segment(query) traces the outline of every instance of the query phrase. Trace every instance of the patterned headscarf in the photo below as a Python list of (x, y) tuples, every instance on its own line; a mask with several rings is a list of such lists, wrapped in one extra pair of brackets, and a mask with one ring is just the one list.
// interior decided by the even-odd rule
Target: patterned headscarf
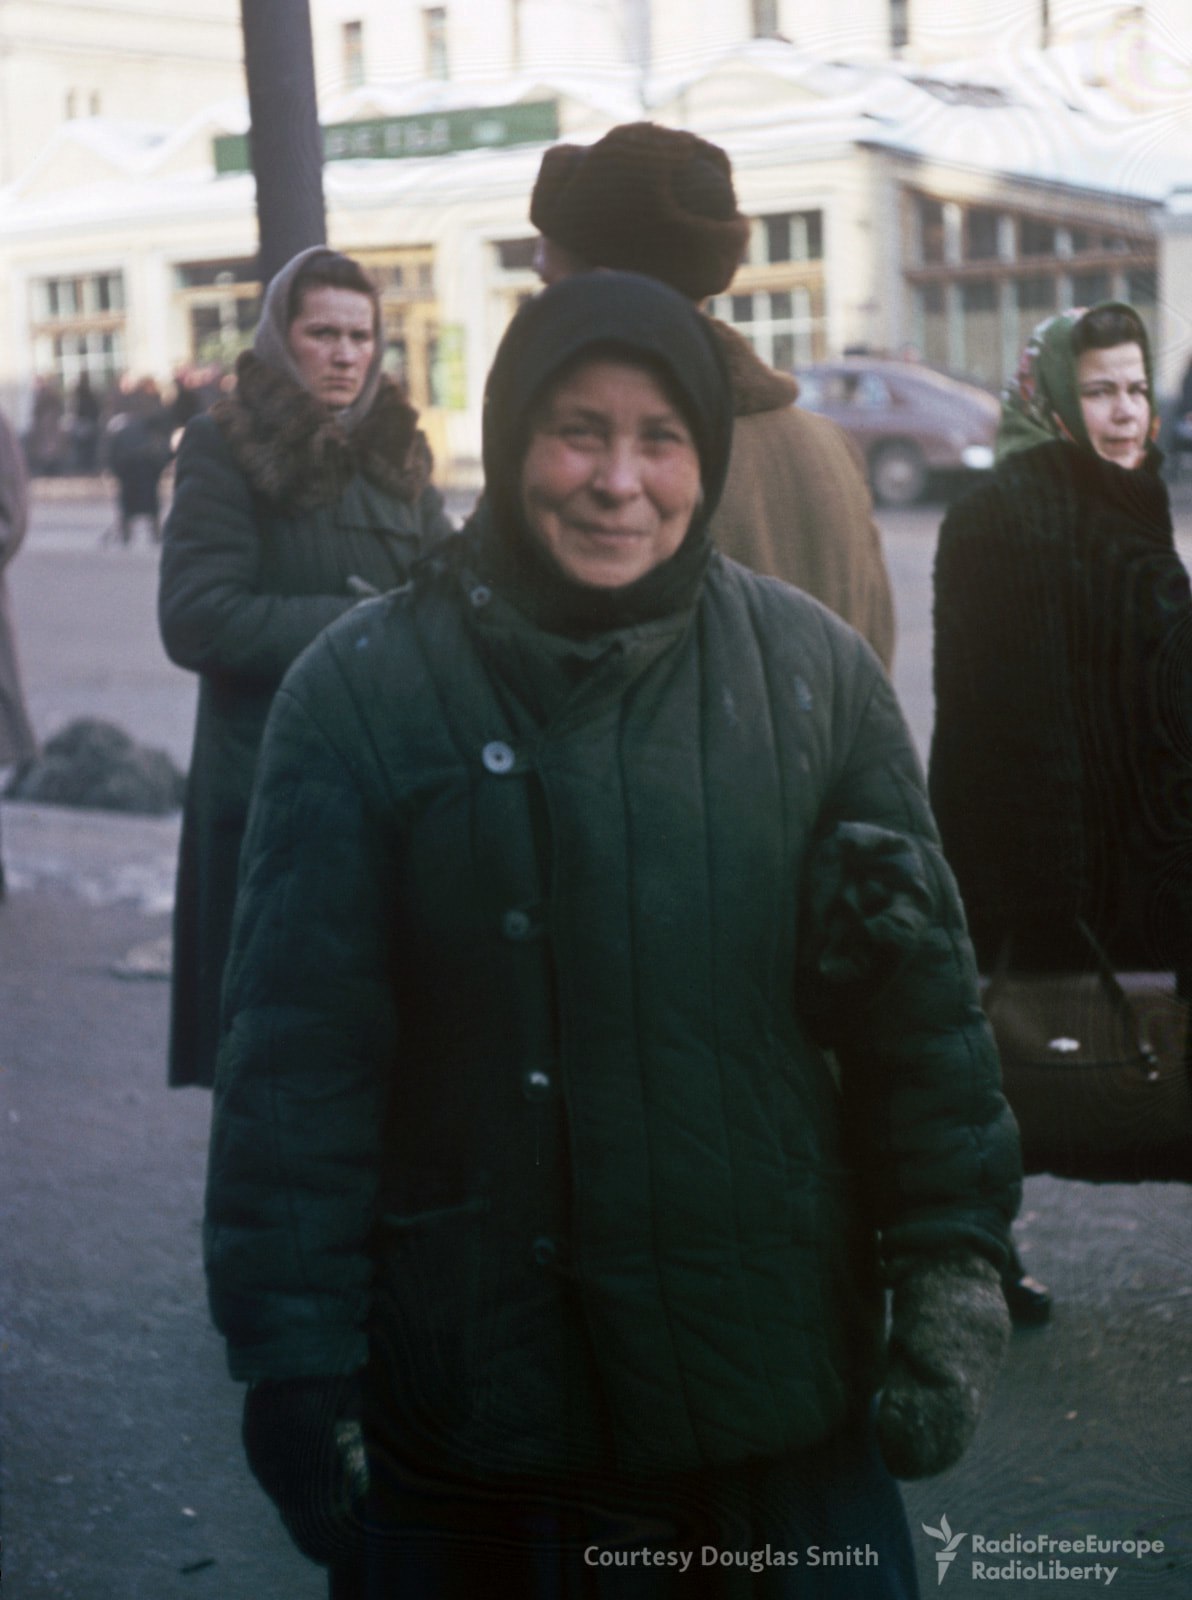
[(1136, 309), (1119, 301), (1103, 301), (1092, 307), (1071, 308), (1046, 319), (1034, 329), (1020, 357), (1016, 375), (1003, 391), (1001, 416), (995, 447), (997, 461), (1011, 454), (1051, 440), (1066, 440), (1093, 451), (1081, 408), (1074, 345), (1075, 330), (1085, 316), (1107, 308), (1127, 312), (1137, 326), (1151, 400), (1152, 437), (1155, 429), (1152, 360), (1148, 336)]

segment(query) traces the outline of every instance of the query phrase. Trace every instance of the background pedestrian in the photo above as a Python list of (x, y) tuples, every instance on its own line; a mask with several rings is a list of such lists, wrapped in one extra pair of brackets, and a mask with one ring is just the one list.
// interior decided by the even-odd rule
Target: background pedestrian
[[(930, 760), (930, 790), (949, 862), (957, 876), (979, 960), (990, 972), (1008, 942), (1016, 971), (1092, 970), (1097, 960), (1080, 928), (1086, 924), (1116, 968), (1178, 971), (1184, 986), (1192, 975), (1192, 782), (1189, 708), (1192, 704), (1192, 591), (1174, 542), (1168, 493), (1159, 472), (1149, 339), (1137, 311), (1108, 302), (1051, 318), (1035, 329), (1003, 405), (994, 476), (950, 509), (941, 530), (935, 570), (935, 721)], [(1046, 1292), (1014, 1261), (1005, 1289), (1018, 1319), (1042, 1321), (1048, 1310)]]
[(170, 427), (169, 416), (155, 380), (146, 376), (130, 387), (126, 404), (109, 422), (106, 437), (106, 465), (117, 480), (117, 525), (119, 540), (124, 545), (131, 544), (136, 520), (149, 520), (151, 538), (154, 543), (160, 542), (160, 482), (170, 459)]

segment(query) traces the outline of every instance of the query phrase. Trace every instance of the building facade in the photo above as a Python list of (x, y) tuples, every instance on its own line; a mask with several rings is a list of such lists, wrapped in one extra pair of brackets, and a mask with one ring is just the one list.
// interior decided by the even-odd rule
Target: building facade
[[(536, 289), (527, 203), (544, 147), (558, 138), (589, 143), (615, 123), (643, 116), (697, 130), (728, 148), (752, 231), (747, 258), (714, 312), (737, 324), (769, 362), (788, 369), (851, 347), (904, 350), (995, 387), (1011, 372), (1026, 332), (1051, 309), (1111, 294), (1137, 303), (1158, 337), (1165, 386), (1174, 387), (1192, 349), (1192, 289), (1163, 266), (1182, 260), (1187, 230), (1167, 202), (1192, 164), (1180, 54), (1165, 49), (1161, 6), (1140, 21), (1098, 4), (952, 3), (930, 30), (931, 0), (910, 7), (908, 36), (895, 43), (895, 6), (860, 0), (834, 33), (828, 3), (728, 4), (718, 0), (455, 0), (443, 7), (378, 0), (318, 0), (312, 5), (330, 242), (363, 260), (382, 289), (387, 365), (405, 378), (448, 480), (477, 480), (483, 376), (517, 302)], [(169, 377), (180, 363), (230, 363), (251, 336), (258, 309), (255, 211), (243, 96), (223, 93), (175, 116), (61, 118), (0, 196), (0, 404), (25, 415), (36, 378), (72, 388), (84, 370), (101, 387), (123, 374)], [(228, 5), (192, 0), (168, 24), (204, 25), (230, 51)], [(997, 13), (1017, 30), (997, 58), (965, 62)], [(1112, 50), (1141, 49), (1158, 69), (1114, 79)], [(1043, 22), (1072, 41), (1043, 50), (1025, 41)], [(210, 69), (225, 89), (241, 67), (227, 59)]]

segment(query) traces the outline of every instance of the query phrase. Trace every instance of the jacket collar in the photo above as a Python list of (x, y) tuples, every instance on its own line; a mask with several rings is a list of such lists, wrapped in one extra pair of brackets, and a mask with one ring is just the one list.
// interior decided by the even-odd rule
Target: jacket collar
[(739, 416), (787, 408), (794, 402), (799, 392), (797, 380), (791, 375), (779, 372), (761, 361), (745, 338), (728, 323), (709, 317), (708, 322), (727, 365), (732, 393), (734, 413)]
[(580, 638), (544, 630), (502, 592), (483, 561), (474, 536), (466, 530), (436, 550), (427, 562), (449, 572), (479, 649), (499, 682), (515, 703), (508, 708), (528, 731), (556, 734), (584, 724), (621, 697), (630, 684), (683, 638), (691, 626), (702, 584), (690, 596), (688, 602), (662, 616)]

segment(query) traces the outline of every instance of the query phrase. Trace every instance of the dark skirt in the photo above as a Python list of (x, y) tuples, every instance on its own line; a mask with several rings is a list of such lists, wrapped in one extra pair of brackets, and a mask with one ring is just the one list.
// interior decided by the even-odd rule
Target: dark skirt
[(797, 1459), (595, 1490), (590, 1486), (536, 1493), (427, 1481), (394, 1462), (376, 1461), (367, 1569), (332, 1583), (332, 1596), (377, 1600), (476, 1600), (477, 1595), (517, 1596), (519, 1600), (917, 1600), (914, 1557), (899, 1489), (879, 1459), (871, 1429), (866, 1424)]

